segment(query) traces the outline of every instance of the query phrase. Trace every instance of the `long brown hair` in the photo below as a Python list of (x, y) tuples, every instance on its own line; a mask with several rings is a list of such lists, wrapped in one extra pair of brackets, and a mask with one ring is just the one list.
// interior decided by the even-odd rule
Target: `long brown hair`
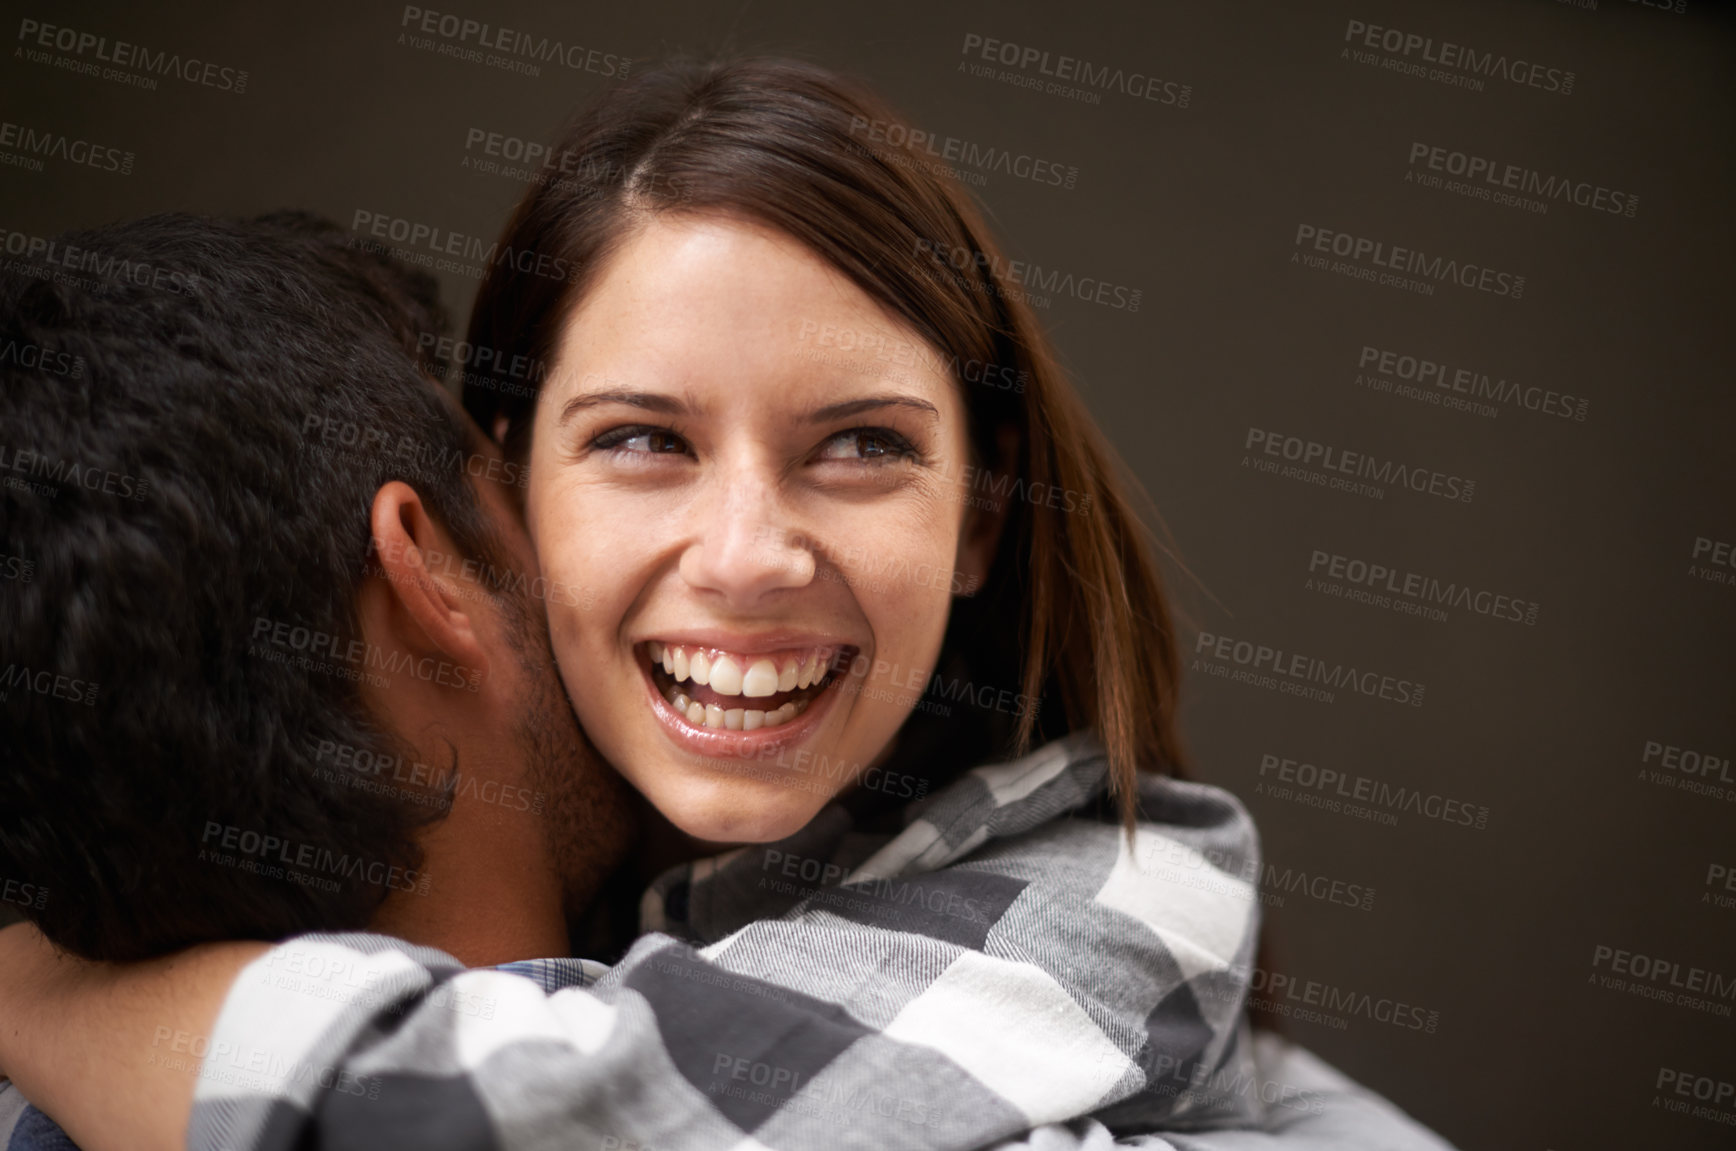
[(665, 63), (613, 87), (568, 126), (544, 169), (552, 177), (532, 189), (510, 218), (474, 306), (468, 338), (477, 371), (465, 374), (464, 404), (484, 429), (501, 427), (507, 454), (525, 458), (538, 388), (558, 349), (563, 323), (618, 243), (651, 213), (706, 213), (757, 221), (802, 241), (918, 334), (951, 365), (967, 404), (974, 461), (995, 493), (1013, 492), (990, 577), (980, 591), (955, 603), (941, 658), (991, 679), (1016, 666), (1022, 706), (978, 756), (1023, 752), (1036, 740), (1093, 727), (1108, 750), (1112, 793), (1129, 828), (1136, 816), (1135, 777), (1139, 769), (1183, 773), (1185, 757), (1175, 724), (1180, 661), (1167, 598), (1145, 529), (1130, 502), (1131, 484), (1058, 362), (970, 196), (912, 148), (882, 142), (911, 139), (907, 123), (869, 92), (820, 67), (785, 59), (733, 59), (716, 63)]

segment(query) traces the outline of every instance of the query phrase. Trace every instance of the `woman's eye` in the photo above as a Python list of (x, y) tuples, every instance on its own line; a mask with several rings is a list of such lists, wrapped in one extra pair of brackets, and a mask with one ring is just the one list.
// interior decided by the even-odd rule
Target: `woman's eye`
[(829, 460), (858, 460), (874, 462), (898, 459), (914, 459), (918, 453), (907, 439), (888, 429), (858, 428), (839, 433), (828, 440), (820, 449), (819, 458)]
[(629, 425), (608, 430), (595, 437), (591, 445), (598, 449), (635, 454), (651, 455), (658, 454), (683, 454), (688, 450), (685, 441), (669, 429), (637, 425)]

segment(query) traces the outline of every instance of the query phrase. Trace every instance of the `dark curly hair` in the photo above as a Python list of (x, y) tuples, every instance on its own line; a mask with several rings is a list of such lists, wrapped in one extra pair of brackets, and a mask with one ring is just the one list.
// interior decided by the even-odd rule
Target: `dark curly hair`
[[(401, 755), (392, 737), (370, 717), (350, 665), (313, 667), (270, 637), (316, 636), (341, 653), (359, 635), (354, 605), (370, 559), (370, 505), (383, 482), (410, 481), (467, 555), (493, 560), (499, 550), (463, 465), (474, 442), (462, 416), (416, 363), (418, 341), (446, 327), (436, 284), (312, 215), (281, 213), (245, 221), (166, 215), (66, 235), (0, 274), (0, 887), (57, 944), (87, 958), (131, 961), (217, 938), (277, 939), (303, 930), (362, 927), (388, 891), (379, 874), (403, 875), (419, 864), (414, 835), (439, 810), (350, 788), (319, 765), (322, 748)], [(241, 856), (271, 839), (326, 864), (312, 883)]]

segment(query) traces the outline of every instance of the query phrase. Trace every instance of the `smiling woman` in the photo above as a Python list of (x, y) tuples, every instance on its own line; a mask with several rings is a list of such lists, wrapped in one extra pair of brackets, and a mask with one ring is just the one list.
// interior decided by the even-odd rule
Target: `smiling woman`
[[(554, 648), (575, 707), (598, 748), (679, 828), (702, 841), (768, 841), (796, 832), (839, 792), (894, 754), (905, 767), (939, 775), (1073, 731), (1095, 729), (1111, 756), (1111, 790), (1132, 825), (1136, 771), (1179, 773), (1184, 758), (1173, 722), (1178, 660), (1161, 579), (1107, 449), (1020, 295), (997, 271), (1006, 265), (964, 191), (860, 128), (902, 122), (874, 97), (817, 68), (776, 60), (664, 66), (615, 89), (575, 122), (557, 148), (583, 177), (536, 188), (506, 226), (501, 249), (559, 259), (575, 273), (560, 282), (495, 268), (479, 292), (468, 341), (506, 361), (550, 365), (535, 392), (480, 373), (466, 376), (465, 407), (531, 470), (525, 514), (547, 577), (585, 590), (586, 611), (550, 607)], [(785, 773), (752, 769), (790, 749), (842, 766), (828, 788), (791, 788)], [(919, 707), (941, 697), (1016, 701), (1006, 707)]]
[[(624, 82), (576, 122), (561, 148), (588, 180), (537, 187), (511, 220), (477, 302), (468, 343), (535, 375), (466, 376), (466, 407), (528, 474), (521, 507), (541, 580), (570, 593), (546, 603), (553, 660), (588, 736), (661, 818), (641, 860), (666, 864), (635, 897), (640, 935), (607, 971), (568, 956), (461, 971), (437, 934), (383, 913), (371, 926), (405, 935), (305, 938), (226, 955), (229, 996), (218, 1014), (198, 968), (65, 974), (18, 936), (0, 932), (0, 966), (38, 975), (28, 1035), (86, 1035), (73, 1008), (142, 1002), (152, 1035), (208, 1032), (198, 1096), (158, 1107), (150, 1131), (194, 1148), (655, 1146), (970, 1150), (1032, 1132), (1033, 1147), (1104, 1147), (1115, 1134), (1180, 1128), (1193, 1151), (1294, 1134), (1300, 1146), (1438, 1147), (1376, 1102), (1252, 1035), (1245, 1007), (1258, 963), (1260, 857), (1248, 812), (1227, 792), (1177, 779), (1176, 652), (1162, 583), (1109, 451), (1062, 373), (963, 192), (855, 135), (893, 114), (822, 70), (781, 60), (663, 66)], [(7, 1027), (0, 1048), (69, 1116), (134, 1147), (140, 1129), (118, 1095), (45, 1071), (84, 1065)], [(520, 836), (490, 817), (492, 837), (445, 843), (463, 873), (518, 885), (537, 868), (502, 864)], [(298, 1076), (231, 1076), (220, 1053), (268, 1051), (277, 1065), (325, 1067), (317, 1090)], [(521, 272), (526, 260), (573, 269), (563, 281)], [(358, 976), (308, 988), (310, 965)]]

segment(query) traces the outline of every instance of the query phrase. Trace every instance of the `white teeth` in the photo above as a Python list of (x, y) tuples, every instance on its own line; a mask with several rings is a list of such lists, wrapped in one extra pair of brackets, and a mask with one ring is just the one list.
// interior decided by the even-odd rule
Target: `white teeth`
[(749, 731), (785, 724), (806, 710), (811, 699), (792, 700), (775, 709), (725, 708), (716, 703), (704, 703), (691, 697), (678, 686), (690, 679), (696, 684), (709, 685), (719, 696), (761, 698), (819, 685), (830, 669), (831, 653), (825, 649), (810, 650), (805, 657), (784, 657), (782, 671), (772, 657), (752, 658), (720, 654), (715, 656), (661, 641), (647, 641), (647, 653), (653, 664), (660, 665), (673, 680), (665, 696), (674, 711), (692, 725), (718, 729)]
[(762, 658), (754, 661), (749, 668), (745, 677), (739, 681), (740, 694), (756, 698), (769, 696), (780, 690), (789, 690), (782, 685), (773, 660)]
[[(729, 695), (737, 695), (742, 693), (743, 677), (740, 667), (733, 659), (727, 656), (720, 656), (709, 668), (709, 685), (720, 694)], [(698, 677), (698, 667), (694, 666), (694, 673)]]
[[(788, 722), (804, 712), (812, 701), (807, 699), (792, 700), (775, 709), (767, 710), (723, 707), (693, 699), (677, 687), (671, 685), (666, 696), (671, 708), (693, 726), (734, 731), (753, 731), (763, 727), (776, 727)], [(726, 657), (719, 662), (729, 662)]]

